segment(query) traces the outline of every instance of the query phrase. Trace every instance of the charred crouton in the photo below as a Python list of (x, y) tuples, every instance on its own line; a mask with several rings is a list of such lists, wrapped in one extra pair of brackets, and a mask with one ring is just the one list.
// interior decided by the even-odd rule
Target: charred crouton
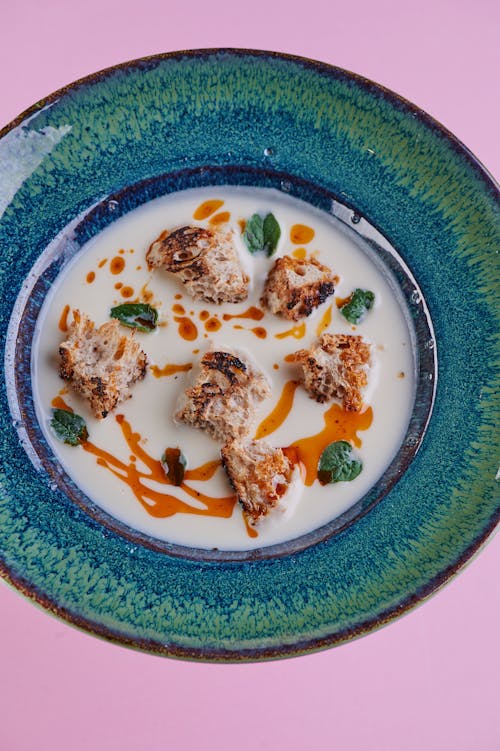
[(60, 364), (59, 375), (69, 382), (74, 389), (89, 401), (92, 410), (97, 418), (104, 418), (118, 404), (131, 396), (131, 386), (146, 375), (147, 357), (134, 338), (134, 332), (129, 336), (123, 334), (118, 320), (112, 320), (95, 329), (95, 325), (86, 315), (75, 309), (73, 313), (73, 320), (68, 332), (68, 338), (59, 346)]
[(313, 258), (307, 259), (297, 259), (286, 255), (276, 260), (267, 277), (261, 302), (273, 313), (281, 315), (288, 319), (296, 321), (308, 315), (334, 293), (338, 278), (330, 269)]
[(370, 346), (359, 336), (339, 334), (334, 335), (325, 333), (319, 339), (309, 350), (300, 350), (294, 354), (294, 361), (302, 367), (304, 387), (311, 397), (320, 403), (336, 398), (342, 402), (344, 408), (349, 411), (359, 411), (363, 403), (362, 392), (368, 381), (368, 372), (371, 356)]
[(244, 272), (234, 245), (232, 232), (222, 232), (194, 226), (184, 226), (169, 233), (164, 231), (151, 245), (146, 256), (149, 269), (159, 268), (176, 275), (185, 286), (188, 292), (193, 298), (219, 304), (225, 302), (237, 303), (246, 299), (248, 295), (249, 278)]
[(221, 451), (222, 464), (227, 475), (249, 522), (253, 526), (260, 522), (273, 509), (277, 507), (284, 498), (290, 486), (294, 469), (293, 465), (280, 448), (274, 448), (262, 440), (237, 440), (224, 445)]
[(216, 351), (209, 351), (202, 358), (200, 371), (192, 386), (185, 391), (180, 408), (175, 415), (176, 420), (207, 431), (216, 440), (225, 441), (246, 435), (251, 429), (256, 408), (259, 402), (271, 395), (269, 385), (264, 375), (248, 362), (230, 352)]

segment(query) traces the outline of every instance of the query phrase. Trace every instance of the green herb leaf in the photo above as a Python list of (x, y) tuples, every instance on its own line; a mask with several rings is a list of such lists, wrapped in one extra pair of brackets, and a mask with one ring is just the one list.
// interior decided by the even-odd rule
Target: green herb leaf
[(269, 257), (273, 254), (276, 249), (281, 233), (279, 224), (272, 213), (268, 213), (264, 219), (258, 214), (254, 214), (247, 222), (244, 230), (243, 238), (248, 249), (252, 253), (265, 251)]
[(85, 422), (82, 417), (67, 410), (59, 409), (53, 409), (53, 417), (50, 424), (57, 438), (63, 442), (72, 446), (77, 446), (88, 439), (88, 431)]
[(352, 446), (346, 441), (338, 441), (330, 444), (326, 447), (321, 456), (318, 466), (318, 478), (321, 484), (325, 484), (346, 481), (352, 481), (362, 472), (362, 462), (352, 458)]
[(348, 302), (341, 307), (341, 313), (351, 324), (358, 324), (364, 318), (366, 314), (373, 306), (375, 299), (374, 293), (368, 290), (357, 288), (350, 297)]
[(264, 237), (265, 249), (269, 257), (275, 252), (281, 233), (279, 224), (273, 214), (269, 213), (265, 218), (263, 224)]
[(158, 314), (157, 310), (147, 303), (125, 303), (112, 308), (110, 312), (110, 316), (120, 321), (121, 324), (128, 327), (137, 329), (142, 332), (148, 333), (155, 329), (158, 318)]
[(185, 470), (187, 463), (185, 458), (179, 448), (167, 448), (162, 456), (161, 461), (165, 473), (172, 484), (178, 486), (182, 484), (184, 478)]

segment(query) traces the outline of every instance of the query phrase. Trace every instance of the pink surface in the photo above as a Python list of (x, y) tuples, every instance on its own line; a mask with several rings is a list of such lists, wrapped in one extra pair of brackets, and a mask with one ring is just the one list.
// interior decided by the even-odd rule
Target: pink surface
[[(349, 751), (492, 751), (499, 748), (498, 695), (500, 612), (500, 543), (497, 537), (459, 577), (429, 602), (389, 627), (353, 643), (309, 657), (267, 664), (228, 666), (196, 665), (151, 657), (106, 644), (58, 622), (4, 586), (0, 586), (0, 751), (123, 751), (203, 748), (224, 751), (343, 749)], [(255, 1), (244, 6), (225, 0), (203, 3), (192, 0), (91, 0), (78, 4), (64, 0), (22, 0), (9, 4), (3, 0), (0, 30), (0, 127), (32, 103), (70, 81), (117, 62), (169, 50), (216, 46), (233, 46), (280, 50), (315, 58), (355, 71), (388, 86), (428, 111), (465, 142), (493, 174), (500, 175), (498, 71), (500, 6), (495, 0), (433, 0), (408, 5), (400, 0), (361, 1), (309, 0), (295, 7), (289, 0)]]

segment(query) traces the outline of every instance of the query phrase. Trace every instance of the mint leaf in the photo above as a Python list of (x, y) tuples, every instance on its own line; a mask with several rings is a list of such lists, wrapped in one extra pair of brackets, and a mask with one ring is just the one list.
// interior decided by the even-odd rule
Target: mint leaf
[(341, 307), (341, 313), (351, 324), (358, 324), (364, 318), (366, 314), (373, 306), (375, 299), (374, 293), (368, 290), (357, 288), (351, 295), (348, 302)]
[(124, 303), (111, 309), (110, 316), (120, 321), (121, 324), (128, 327), (137, 329), (142, 332), (148, 333), (155, 329), (158, 317), (158, 311), (147, 303)]
[(268, 213), (264, 219), (258, 214), (255, 214), (247, 221), (243, 235), (244, 242), (251, 253), (265, 251), (270, 257), (276, 249), (281, 233), (279, 224), (272, 213)]
[(352, 458), (352, 446), (346, 441), (338, 441), (330, 444), (324, 450), (320, 458), (318, 466), (318, 478), (321, 484), (350, 481), (354, 480), (362, 472), (362, 462)]
[(178, 486), (182, 484), (184, 478), (185, 470), (187, 463), (185, 458), (179, 448), (167, 448), (164, 453), (161, 459), (161, 463), (166, 475), (172, 484)]
[(264, 237), (265, 249), (269, 257), (275, 252), (281, 233), (279, 224), (273, 214), (269, 213), (265, 218), (263, 224)]
[(77, 446), (88, 439), (88, 432), (85, 422), (82, 417), (67, 410), (59, 409), (53, 409), (53, 417), (50, 423), (52, 429), (59, 440), (72, 446)]

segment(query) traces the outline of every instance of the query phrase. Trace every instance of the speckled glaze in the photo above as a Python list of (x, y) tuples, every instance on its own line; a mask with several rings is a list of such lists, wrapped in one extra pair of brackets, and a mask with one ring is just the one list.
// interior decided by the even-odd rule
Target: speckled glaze
[[(420, 110), (369, 81), (320, 63), (269, 53), (228, 50), (203, 51), (160, 56), (123, 65), (81, 81), (39, 103), (0, 133), (0, 230), (2, 303), (0, 325), (3, 347), (13, 307), (26, 276), (46, 246), (81, 212), (130, 185), (170, 173), (236, 165), (290, 175), (315, 184), (355, 210), (383, 233), (409, 266), (424, 293), (436, 331), (439, 378), (433, 415), (421, 449), (403, 477), (377, 505), (349, 527), (302, 551), (275, 559), (221, 562), (188, 560), (132, 543), (86, 514), (33, 467), (20, 443), (13, 419), (22, 435), (24, 414), (11, 415), (2, 383), (0, 417), (2, 453), (0, 512), (0, 567), (7, 580), (48, 609), (92, 633), (151, 652), (201, 660), (238, 661), (300, 654), (346, 641), (392, 620), (437, 589), (471, 557), (495, 526), (500, 514), (495, 481), (495, 422), (498, 416), (495, 290), (498, 285), (499, 212), (497, 187), (467, 149)], [(29, 373), (17, 373), (17, 378), (29, 383)]]

